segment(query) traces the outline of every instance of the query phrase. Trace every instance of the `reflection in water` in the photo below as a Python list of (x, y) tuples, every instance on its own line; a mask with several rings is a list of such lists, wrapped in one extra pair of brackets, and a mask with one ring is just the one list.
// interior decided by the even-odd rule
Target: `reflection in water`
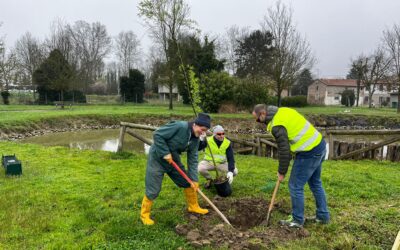
[(70, 142), (69, 145), (70, 148), (77, 148), (81, 150), (89, 149), (94, 150), (101, 150), (105, 151), (116, 152), (118, 147), (119, 139), (105, 139), (107, 140), (103, 140), (96, 142)]
[[(19, 141), (21, 142), (39, 144), (47, 146), (62, 146), (71, 148), (75, 148), (83, 150), (101, 150), (105, 151), (116, 152), (119, 141), (119, 129), (104, 129), (100, 130), (94, 130), (70, 132), (64, 132), (54, 133), (36, 137), (27, 138)], [(149, 150), (149, 146), (145, 145), (140, 141), (126, 134), (124, 140), (124, 151), (132, 151), (144, 153)], [(147, 138), (152, 138), (152, 132), (140, 130), (140, 134)]]
[[(39, 144), (47, 146), (63, 146), (71, 148), (100, 150), (116, 152), (119, 140), (119, 129), (104, 129), (100, 130), (92, 130), (72, 132), (61, 132), (35, 137), (28, 138), (21, 140), (21, 142)], [(126, 133), (124, 140), (124, 151), (133, 151), (143, 153), (148, 153), (149, 146), (134, 138), (127, 134)], [(383, 136), (335, 136), (335, 140), (351, 142), (365, 142), (363, 141), (377, 142), (381, 140), (387, 139), (387, 136)], [(147, 138), (152, 138), (152, 132), (144, 130), (136, 130), (138, 133)], [(243, 139), (245, 138), (249, 138), (249, 135), (232, 135), (232, 137)], [(326, 158), (328, 157), (329, 149), (329, 144), (326, 136), (325, 138), (327, 145), (327, 153)], [(384, 158), (387, 153), (387, 146), (384, 146), (383, 151)]]

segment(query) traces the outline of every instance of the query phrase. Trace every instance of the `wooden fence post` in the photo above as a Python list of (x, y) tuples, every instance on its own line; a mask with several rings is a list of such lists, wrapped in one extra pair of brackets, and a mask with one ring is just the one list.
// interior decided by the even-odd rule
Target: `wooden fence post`
[(333, 136), (330, 132), (329, 134), (329, 154), (328, 159), (333, 159), (334, 155), (333, 156), (334, 152), (334, 149)]
[(121, 152), (123, 147), (124, 139), (125, 132), (126, 130), (126, 126), (121, 126), (120, 130), (119, 139), (118, 143), (117, 152)]
[(260, 137), (256, 136), (258, 137), (256, 138), (258, 146), (257, 147), (257, 156), (261, 157), (262, 153), (262, 148), (261, 144)]

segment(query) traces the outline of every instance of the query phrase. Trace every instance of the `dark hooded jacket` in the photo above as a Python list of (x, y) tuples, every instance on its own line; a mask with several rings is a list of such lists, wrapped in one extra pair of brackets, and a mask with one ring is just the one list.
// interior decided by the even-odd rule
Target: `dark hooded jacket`
[[(290, 146), (289, 143), (287, 131), (285, 127), (281, 126), (274, 126), (271, 132), (275, 139), (278, 147), (279, 161), (279, 165), (278, 172), (283, 175), (287, 173), (291, 158)], [(273, 118), (277, 112), (278, 111), (278, 107), (274, 106), (268, 106), (267, 109), (267, 117), (265, 122), (266, 126)]]

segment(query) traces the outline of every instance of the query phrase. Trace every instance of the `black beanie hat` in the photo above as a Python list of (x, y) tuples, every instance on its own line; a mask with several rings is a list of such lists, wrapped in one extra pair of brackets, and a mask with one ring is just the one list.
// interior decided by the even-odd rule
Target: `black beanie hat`
[(196, 125), (203, 126), (209, 128), (210, 128), (211, 123), (211, 119), (209, 115), (205, 113), (199, 113), (197, 117), (194, 122)]

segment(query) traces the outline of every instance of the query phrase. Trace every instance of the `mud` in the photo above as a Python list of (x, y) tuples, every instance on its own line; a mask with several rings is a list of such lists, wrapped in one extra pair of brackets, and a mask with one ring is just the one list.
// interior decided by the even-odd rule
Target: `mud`
[[(222, 221), (215, 211), (206, 206), (210, 212), (208, 215), (203, 216), (192, 214), (186, 214), (187, 224), (178, 224), (175, 229), (177, 234), (185, 237), (192, 247), (196, 248), (205, 247), (217, 248), (240, 249), (260, 249), (273, 248), (276, 241), (285, 241), (299, 239), (309, 236), (309, 232), (305, 229), (292, 229), (278, 224), (276, 220), (268, 226), (265, 225), (265, 220), (267, 216), (268, 202), (262, 199), (258, 198), (227, 199), (216, 196), (212, 201), (228, 219), (233, 226), (232, 228), (226, 224), (222, 224)], [(287, 213), (286, 204), (279, 203), (274, 206), (274, 213), (280, 212)]]

